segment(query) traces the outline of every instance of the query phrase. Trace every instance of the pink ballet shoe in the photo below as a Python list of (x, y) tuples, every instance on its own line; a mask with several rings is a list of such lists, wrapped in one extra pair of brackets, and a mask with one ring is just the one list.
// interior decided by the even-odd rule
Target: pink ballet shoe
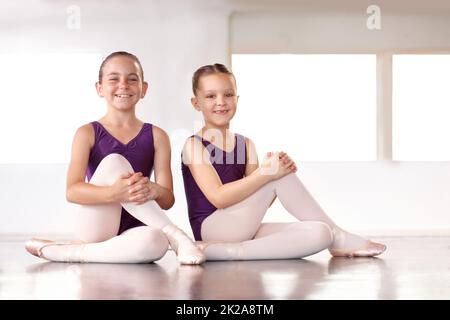
[(25, 249), (31, 254), (37, 257), (41, 258), (42, 256), (42, 249), (47, 246), (53, 244), (53, 241), (43, 239), (33, 238), (32, 238), (25, 243)]
[(204, 255), (206, 250), (208, 246), (213, 245), (220, 245), (222, 248), (222, 250), (225, 250), (227, 256), (225, 257), (224, 255), (223, 260), (243, 260), (243, 252), (241, 243), (235, 242), (231, 242), (220, 240), (212, 240), (208, 241), (196, 241), (195, 244), (197, 248), (201, 250)]
[(45, 247), (53, 245), (62, 245), (77, 244), (81, 244), (84, 242), (80, 241), (70, 241), (60, 242), (43, 239), (36, 238), (32, 238), (25, 243), (25, 249), (31, 254), (37, 257), (45, 259), (47, 257), (43, 256), (42, 251)]
[(368, 244), (361, 248), (356, 250), (351, 251), (343, 249), (329, 249), (329, 253), (330, 252), (332, 256), (337, 257), (350, 257), (348, 258), (357, 257), (373, 257), (382, 254), (386, 249), (386, 245), (370, 241), (369, 240)]

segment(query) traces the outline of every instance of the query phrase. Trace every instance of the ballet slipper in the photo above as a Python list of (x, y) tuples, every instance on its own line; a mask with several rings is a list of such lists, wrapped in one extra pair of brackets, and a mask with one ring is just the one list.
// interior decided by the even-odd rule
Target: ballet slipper
[(203, 253), (192, 241), (183, 231), (174, 225), (166, 225), (162, 230), (166, 235), (172, 248), (177, 254), (177, 258), (180, 264), (191, 265), (197, 265), (202, 263), (207, 259)]
[(206, 248), (211, 245), (219, 245), (226, 250), (228, 256), (228, 260), (243, 260), (242, 257), (243, 255), (241, 243), (231, 242), (220, 240), (212, 240), (210, 241), (196, 241), (195, 244), (204, 254), (206, 249)]
[(350, 257), (348, 258), (357, 257), (373, 257), (382, 254), (386, 249), (386, 245), (379, 243), (369, 241), (366, 245), (361, 248), (355, 250), (337, 249), (329, 249), (329, 253), (330, 252), (332, 256), (337, 257)]
[(25, 243), (25, 247), (26, 251), (35, 256), (41, 258), (48, 260), (45, 256), (43, 256), (42, 250), (46, 247), (54, 245), (61, 245), (80, 244), (83, 242), (79, 241), (60, 241), (60, 242), (43, 239), (36, 238), (32, 238)]

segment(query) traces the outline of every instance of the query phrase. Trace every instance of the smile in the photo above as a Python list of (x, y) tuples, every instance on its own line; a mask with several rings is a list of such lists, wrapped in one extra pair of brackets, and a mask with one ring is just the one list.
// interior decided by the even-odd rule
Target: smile
[(122, 98), (128, 98), (132, 97), (132, 95), (122, 94), (116, 94), (115, 97)]
[(213, 113), (222, 115), (227, 114), (229, 110), (216, 110), (218, 111), (213, 111)]

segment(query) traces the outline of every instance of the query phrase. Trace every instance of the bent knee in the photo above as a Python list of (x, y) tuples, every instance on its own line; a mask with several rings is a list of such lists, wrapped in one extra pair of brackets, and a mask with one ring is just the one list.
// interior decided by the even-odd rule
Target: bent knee
[(116, 169), (128, 171), (134, 171), (129, 161), (123, 156), (119, 154), (113, 153), (111, 154), (110, 154), (104, 158), (102, 160), (100, 164), (104, 163), (110, 167), (114, 169)]
[(315, 231), (317, 236), (317, 240), (320, 245), (324, 248), (328, 248), (333, 242), (334, 238), (332, 230), (329, 225), (323, 222), (315, 221), (314, 224)]
[(138, 261), (142, 263), (146, 263), (158, 260), (162, 258), (168, 250), (169, 244), (167, 238), (161, 230), (154, 228), (147, 227), (140, 231), (139, 240), (135, 245), (133, 249), (136, 257), (138, 257)]
[(100, 163), (107, 163), (111, 162), (122, 163), (128, 163), (128, 161), (123, 155), (116, 153), (111, 153), (103, 158)]
[(291, 227), (299, 229), (297, 234), (304, 233), (308, 233), (310, 237), (318, 247), (324, 248), (328, 248), (333, 242), (334, 238), (332, 231), (328, 224), (318, 221), (303, 221), (305, 222), (294, 223)]
[[(92, 179), (97, 180), (97, 179), (108, 184), (112, 184), (120, 175), (126, 172), (134, 172), (134, 171), (130, 163), (125, 157), (121, 155), (116, 153), (112, 153), (103, 158), (99, 164), (92, 178), (90, 182), (95, 184)], [(103, 176), (109, 177), (108, 181), (102, 181), (106, 179), (101, 177), (97, 177), (98, 175)]]

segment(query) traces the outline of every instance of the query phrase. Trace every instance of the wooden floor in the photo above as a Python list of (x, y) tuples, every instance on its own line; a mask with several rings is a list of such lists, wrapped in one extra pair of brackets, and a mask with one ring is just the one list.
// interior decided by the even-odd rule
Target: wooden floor
[(157, 263), (140, 265), (108, 264), (77, 264), (45, 262), (26, 253), (21, 242), (0, 242), (0, 299), (169, 299), (174, 300), (233, 299), (365, 299), (450, 299), (450, 237), (399, 237), (374, 239), (387, 244), (388, 250), (379, 258), (333, 258), (325, 251), (302, 260), (243, 261), (231, 262), (208, 262), (201, 266), (179, 266), (172, 251)]

